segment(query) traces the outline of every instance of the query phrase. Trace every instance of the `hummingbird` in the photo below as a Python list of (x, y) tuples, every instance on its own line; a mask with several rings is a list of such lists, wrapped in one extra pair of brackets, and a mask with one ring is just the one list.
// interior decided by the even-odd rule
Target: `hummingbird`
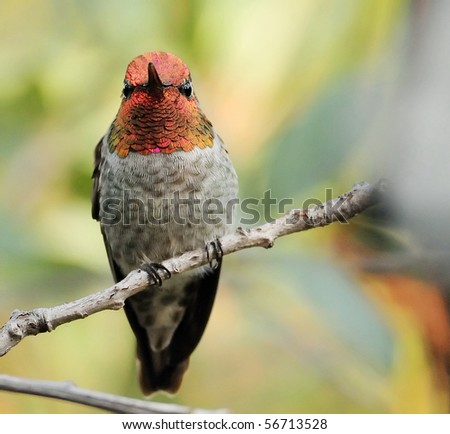
[[(130, 271), (140, 268), (146, 270), (159, 281), (160, 286), (153, 286), (127, 299), (124, 308), (127, 318), (136, 337), (139, 380), (142, 392), (147, 395), (157, 391), (176, 392), (179, 388), (191, 355), (201, 339), (211, 312), (217, 289), (221, 267), (220, 245), (218, 239), (234, 230), (233, 219), (238, 189), (237, 176), (223, 142), (201, 109), (193, 89), (190, 72), (185, 63), (174, 54), (156, 51), (143, 54), (131, 60), (126, 71), (119, 110), (114, 120), (96, 147), (93, 176), (92, 217), (99, 221), (110, 266), (115, 282), (121, 281)], [(214, 261), (197, 269), (175, 275), (161, 282), (158, 272), (162, 261), (196, 248), (203, 248), (214, 254)]]

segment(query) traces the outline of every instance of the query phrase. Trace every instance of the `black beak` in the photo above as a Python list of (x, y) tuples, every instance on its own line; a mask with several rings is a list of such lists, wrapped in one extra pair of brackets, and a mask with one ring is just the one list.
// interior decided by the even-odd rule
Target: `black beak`
[(153, 63), (150, 62), (148, 65), (148, 88), (155, 91), (158, 90), (158, 91), (162, 91), (163, 87), (164, 87), (160, 79), (155, 67)]

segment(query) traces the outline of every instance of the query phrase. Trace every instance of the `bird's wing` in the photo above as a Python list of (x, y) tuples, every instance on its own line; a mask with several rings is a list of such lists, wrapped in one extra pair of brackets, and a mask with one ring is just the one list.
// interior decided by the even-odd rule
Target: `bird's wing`
[[(100, 221), (100, 181), (101, 167), (103, 163), (102, 151), (102, 147), (108, 133), (101, 138), (95, 149), (94, 156), (94, 168), (92, 176), (93, 181), (92, 198), (91, 213), (93, 219)], [(114, 261), (111, 250), (106, 238), (105, 232), (101, 226), (101, 230), (109, 263), (115, 282), (122, 280), (125, 276), (120, 270), (116, 262)]]
[(99, 192), (100, 184), (100, 175), (102, 160), (101, 152), (104, 139), (103, 136), (95, 148), (94, 157), (94, 168), (92, 176), (93, 181), (92, 200), (92, 206), (91, 208), (92, 218), (99, 221), (100, 217), (99, 215), (100, 207), (100, 190)]

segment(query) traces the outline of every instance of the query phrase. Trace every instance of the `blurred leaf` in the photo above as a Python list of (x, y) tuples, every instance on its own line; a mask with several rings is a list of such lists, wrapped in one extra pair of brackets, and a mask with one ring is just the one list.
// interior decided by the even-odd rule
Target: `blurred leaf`
[(271, 151), (268, 156), (268, 184), (273, 191), (274, 197), (295, 197), (302, 193), (309, 192), (316, 186), (330, 180), (335, 179), (352, 152), (358, 149), (369, 126), (374, 108), (370, 103), (371, 99), (367, 92), (363, 92), (357, 78), (350, 75), (336, 82), (324, 92), (307, 112), (295, 118), (291, 124), (281, 131), (280, 136), (270, 147)]

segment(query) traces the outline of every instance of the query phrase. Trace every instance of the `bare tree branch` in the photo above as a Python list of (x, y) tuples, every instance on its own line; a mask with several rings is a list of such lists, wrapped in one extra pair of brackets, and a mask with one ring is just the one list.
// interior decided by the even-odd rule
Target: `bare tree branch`
[[(238, 228), (234, 234), (228, 235), (220, 239), (222, 250), (225, 255), (247, 248), (259, 246), (266, 248), (272, 247), (276, 239), (282, 236), (311, 229), (320, 226), (325, 226), (337, 221), (344, 222), (379, 202), (381, 194), (385, 191), (385, 181), (379, 181), (372, 185), (363, 182), (355, 185), (352, 190), (342, 195), (337, 198), (305, 210), (296, 209), (273, 221), (254, 228)], [(111, 287), (71, 302), (49, 308), (39, 308), (28, 311), (13, 311), (9, 321), (0, 330), (0, 357), (5, 354), (27, 336), (52, 331), (62, 324), (87, 317), (102, 310), (117, 310), (122, 308), (127, 298), (157, 283), (154, 278), (150, 276), (144, 271), (139, 269), (131, 272), (121, 281)], [(206, 251), (200, 248), (167, 260), (161, 264), (173, 275), (187, 271), (208, 263)], [(162, 270), (160, 275), (161, 281), (168, 277)]]
[[(239, 228), (234, 234), (223, 237), (220, 241), (224, 255), (255, 246), (270, 248), (278, 237), (330, 224), (337, 221), (344, 222), (379, 202), (385, 187), (385, 181), (379, 181), (374, 184), (360, 183), (354, 186), (352, 190), (336, 198), (306, 210), (295, 209), (272, 222), (250, 229)], [(13, 311), (10, 319), (0, 330), (0, 357), (5, 354), (27, 336), (52, 331), (61, 324), (84, 318), (102, 310), (117, 310), (122, 308), (127, 298), (157, 283), (153, 277), (139, 269), (133, 271), (120, 282), (111, 287), (77, 300), (50, 308), (39, 308), (28, 311)], [(192, 409), (182, 406), (151, 402), (82, 389), (69, 382), (54, 382), (24, 379), (0, 374), (0, 390), (31, 394), (65, 400), (120, 413), (152, 413), (165, 414), (169, 413), (224, 412), (224, 410), (215, 411), (200, 409)], [(208, 263), (208, 259), (205, 249), (197, 249), (161, 263), (172, 274), (182, 273)], [(162, 272), (159, 277), (163, 280), (169, 277)]]
[(61, 382), (34, 380), (5, 375), (0, 375), (0, 390), (22, 393), (54, 398), (81, 404), (117, 413), (128, 414), (167, 414), (218, 413), (225, 413), (227, 410), (216, 410), (196, 409), (178, 405), (147, 401), (79, 388), (71, 382)]

